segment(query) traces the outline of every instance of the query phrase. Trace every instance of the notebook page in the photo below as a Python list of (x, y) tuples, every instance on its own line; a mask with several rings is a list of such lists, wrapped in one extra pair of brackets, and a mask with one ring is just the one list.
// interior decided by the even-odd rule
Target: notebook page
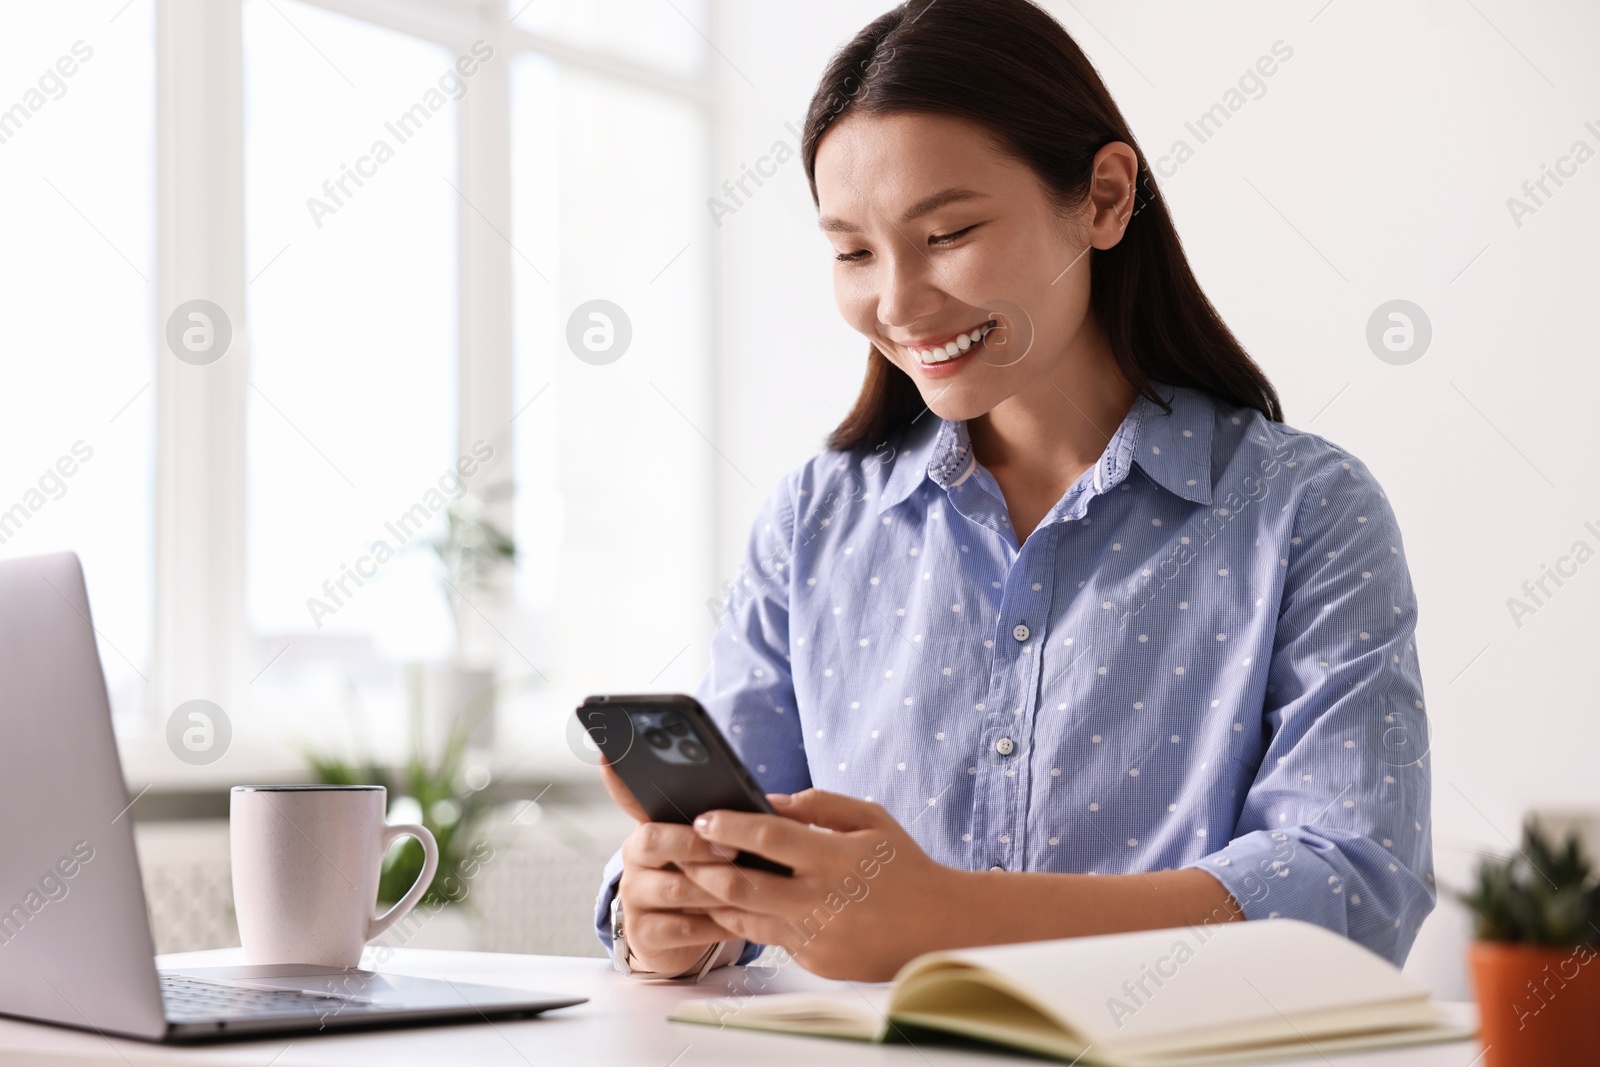
[(887, 1012), (890, 989), (879, 986), (833, 991), (769, 994), (739, 997), (706, 998), (679, 1002), (669, 1019), (711, 1025), (873, 1040), (881, 1040), (887, 1028)]
[(1048, 1013), (1060, 1018), (1088, 1044), (1105, 1048), (1158, 1046), (1229, 1026), (1274, 1029), (1299, 1015), (1373, 1003), (1400, 1001), (1426, 1002), (1427, 992), (1377, 955), (1323, 928), (1291, 919), (1244, 922), (969, 949), (936, 954), (902, 972), (894, 1005), (915, 1012), (915, 974), (947, 961), (984, 968)]

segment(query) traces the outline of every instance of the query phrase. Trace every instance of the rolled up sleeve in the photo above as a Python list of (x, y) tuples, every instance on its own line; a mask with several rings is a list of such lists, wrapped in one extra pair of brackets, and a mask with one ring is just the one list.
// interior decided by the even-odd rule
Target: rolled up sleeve
[[(710, 663), (694, 694), (766, 792), (795, 792), (811, 787), (790, 666), (789, 643), (789, 584), (795, 545), (795, 479), (790, 476), (768, 498), (753, 525), (737, 574), (725, 586), (727, 597), (711, 642)], [(606, 863), (595, 911), (596, 933), (609, 954), (613, 951), (608, 912), (623, 870), (620, 850)], [(765, 946), (750, 942), (737, 962), (744, 965), (756, 957)]]
[(1400, 966), (1436, 898), (1432, 862), (1428, 736), (1415, 637), (1417, 607), (1394, 514), (1376, 481), (1361, 462), (1345, 455), (1311, 483), (1299, 503), (1291, 543), (1285, 548), (1283, 585), (1262, 724), (1269, 743), (1226, 848), (1186, 865), (1207, 870), (1229, 890), (1249, 919), (1284, 917), (1310, 921), (1348, 937)]

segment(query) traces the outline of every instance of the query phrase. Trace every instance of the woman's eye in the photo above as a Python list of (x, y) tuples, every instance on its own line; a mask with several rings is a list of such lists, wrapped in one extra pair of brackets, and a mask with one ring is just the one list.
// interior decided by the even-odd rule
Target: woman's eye
[(976, 228), (977, 223), (973, 225), (951, 233), (942, 235), (930, 235), (929, 239), (929, 244), (942, 245), (949, 244), (966, 235)]
[(859, 260), (868, 253), (863, 250), (858, 250), (853, 252), (836, 254), (836, 260), (842, 262), (851, 262)]

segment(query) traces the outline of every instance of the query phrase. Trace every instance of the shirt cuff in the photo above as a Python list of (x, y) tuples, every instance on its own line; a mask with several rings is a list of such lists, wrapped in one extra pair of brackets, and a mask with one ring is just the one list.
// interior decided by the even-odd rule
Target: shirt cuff
[[(1204, 870), (1219, 880), (1237, 902), (1247, 919), (1291, 918), (1306, 921), (1347, 936), (1347, 915), (1341, 880), (1334, 867), (1307, 842), (1288, 831), (1254, 831), (1230, 842), (1224, 849), (1182, 866)], [(1220, 920), (1229, 917), (1220, 914), (1215, 917)]]
[(597, 937), (609, 956), (613, 956), (613, 949), (610, 916), (611, 901), (616, 895), (623, 867), (620, 847), (606, 863), (602, 876), (601, 885), (596, 901), (594, 918)]

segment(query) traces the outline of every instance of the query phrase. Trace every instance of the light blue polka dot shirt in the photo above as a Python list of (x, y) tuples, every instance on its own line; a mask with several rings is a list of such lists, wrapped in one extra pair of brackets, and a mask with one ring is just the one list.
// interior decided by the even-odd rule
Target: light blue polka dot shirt
[[(901, 441), (852, 453), (824, 452), (786, 478), (758, 516), (712, 648), (711, 665), (696, 693), (768, 792), (816, 786), (884, 804), (936, 862), (963, 868), (1114, 874), (1197, 866), (1219, 879), (1252, 919), (1301, 918), (1345, 935), (1399, 964), (1434, 902), (1427, 733), (1415, 637), (1417, 606), (1395, 517), (1377, 481), (1360, 461), (1331, 443), (1189, 389), (1158, 386), (1172, 412), (1140, 397), (1095, 463), (1019, 546), (996, 480), (973, 456), (965, 425), (924, 414)], [(597, 905), (597, 930), (610, 946), (604, 918), (621, 864), (613, 856)]]

